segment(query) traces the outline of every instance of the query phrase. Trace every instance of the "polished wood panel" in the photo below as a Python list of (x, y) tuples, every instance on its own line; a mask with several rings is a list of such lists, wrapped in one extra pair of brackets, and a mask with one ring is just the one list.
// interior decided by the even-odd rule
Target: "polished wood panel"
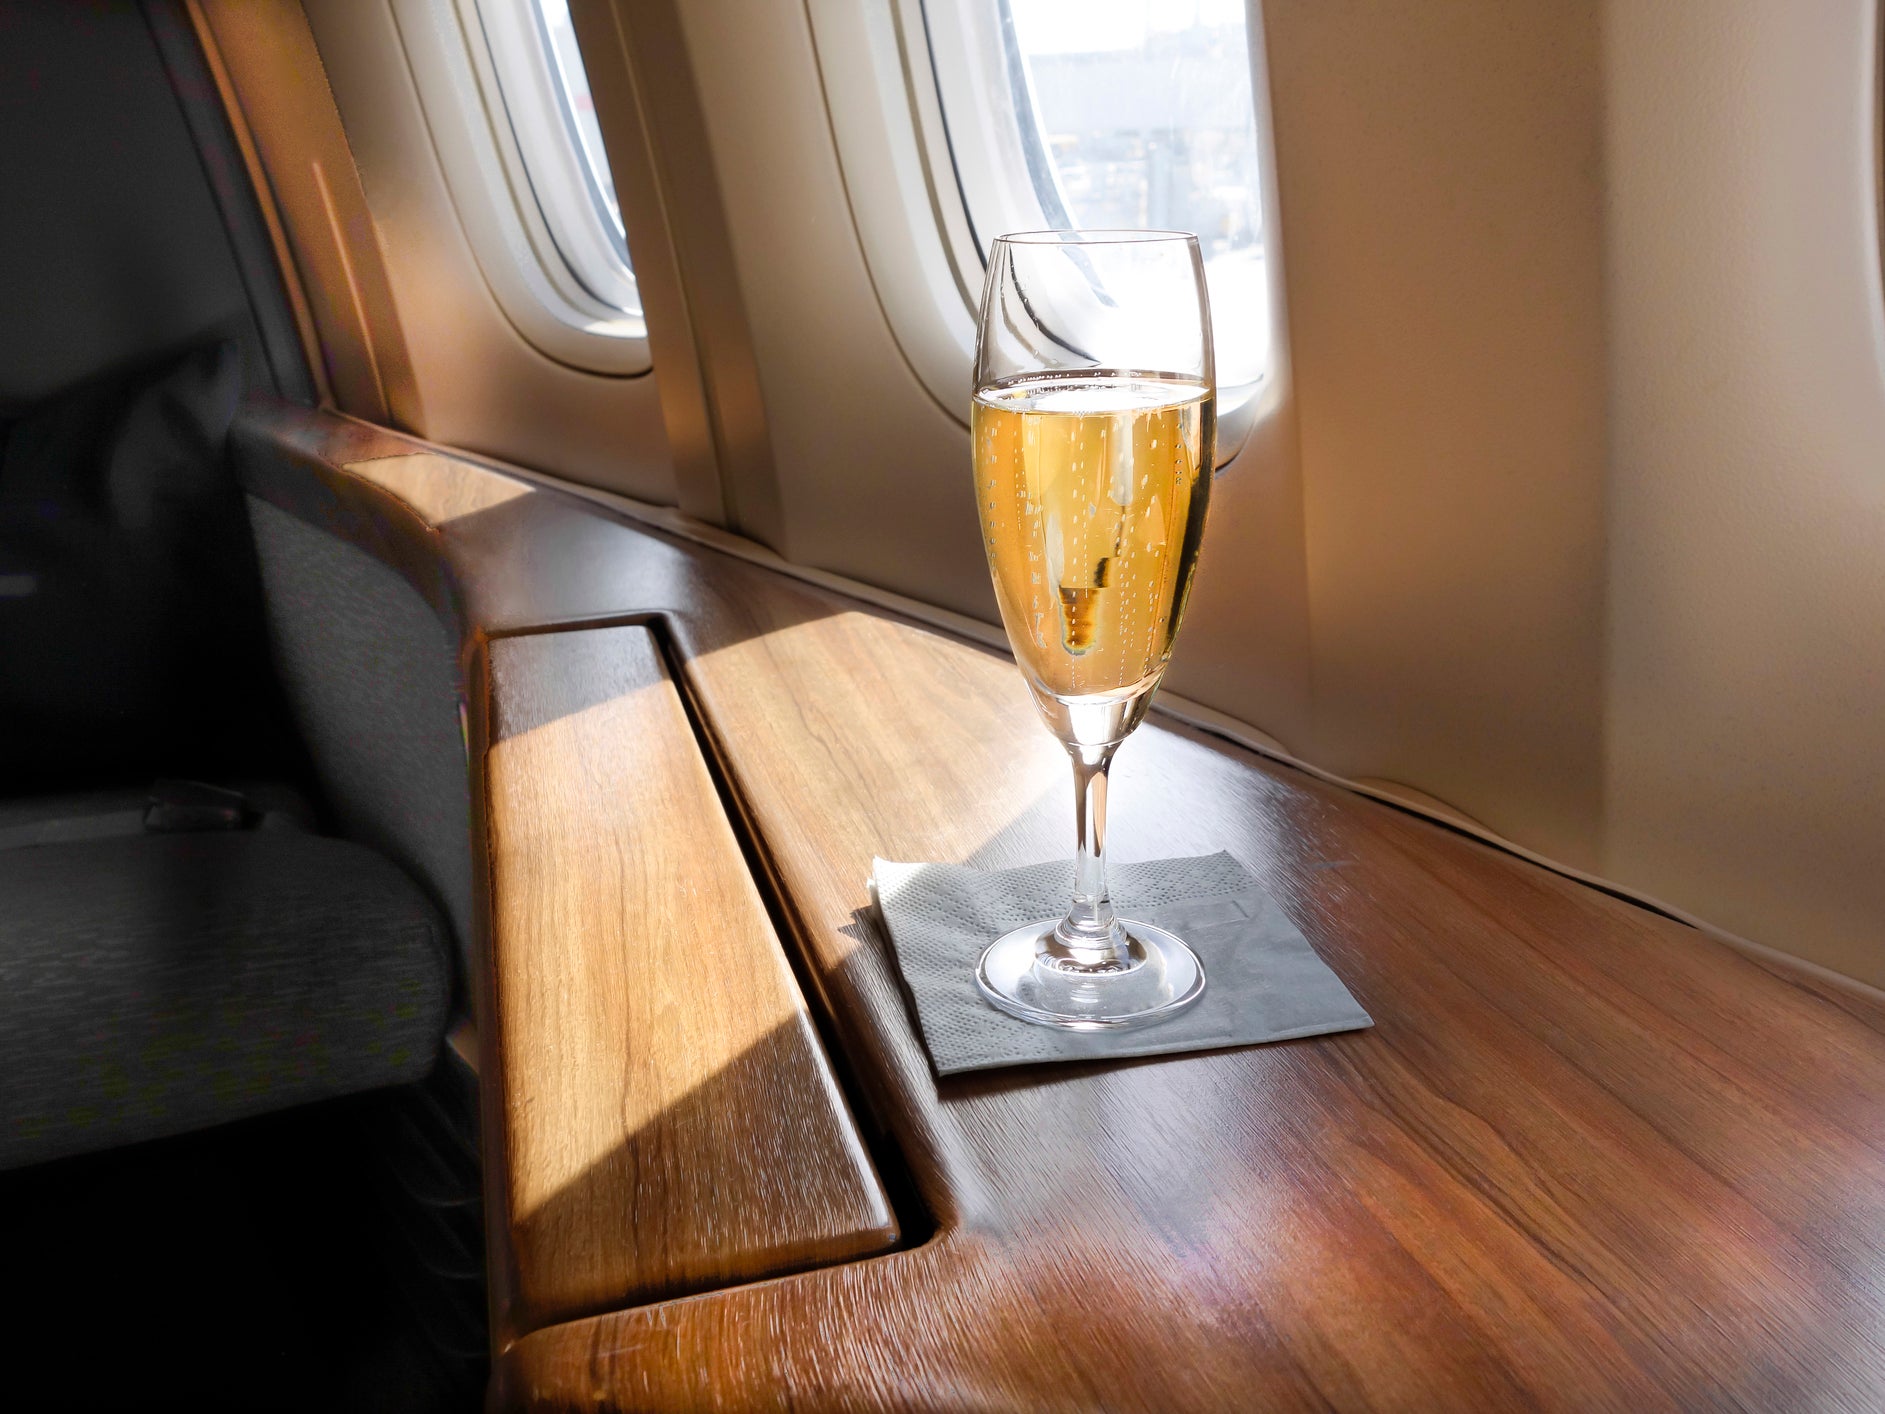
[[(1061, 856), (1072, 835), (1065, 760), (1038, 725), (1013, 666), (999, 656), (711, 551), (679, 543), (549, 489), (441, 526), (427, 539), (466, 631), (644, 612), (662, 621), (851, 1069), (904, 1158), (938, 1231), (914, 1250), (541, 1328), (499, 1352), (499, 1403), (540, 1408), (1048, 1408), (1885, 1408), (1885, 1017), (1866, 994), (1725, 948), (1692, 930), (1424, 821), (1153, 717), (1123, 750), (1114, 780), (1112, 848), (1124, 859), (1228, 849), (1255, 872), (1376, 1019), (1371, 1031), (1184, 1057), (934, 1077), (922, 1052), (864, 887), (872, 854), (1004, 865)], [(262, 410), (246, 423), (254, 449), (295, 447), (300, 479), (250, 470), (268, 494), (366, 542), (379, 516), (335, 463), (399, 450), (328, 420)]]
[(577, 1314), (629, 1305), (884, 1250), (897, 1240), (896, 1223), (812, 1028), (802, 999), (649, 630), (628, 626), (496, 640), (488, 646), (490, 747), (485, 767), (490, 919), (509, 1245), (503, 1326), (513, 1334)]

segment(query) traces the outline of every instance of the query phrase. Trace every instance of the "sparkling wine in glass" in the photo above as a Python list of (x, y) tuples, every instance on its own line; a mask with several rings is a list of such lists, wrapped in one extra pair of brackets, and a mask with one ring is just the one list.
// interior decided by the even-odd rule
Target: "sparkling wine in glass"
[(1005, 629), (1037, 707), (1073, 760), (1077, 830), (1074, 892), (1066, 917), (1029, 923), (992, 942), (980, 958), (976, 982), (992, 1005), (1029, 1022), (1081, 1030), (1125, 1028), (1166, 1020), (1196, 1001), (1206, 985), (1201, 963), (1183, 941), (1161, 927), (1115, 916), (1105, 878), (1106, 778), (1115, 751), (1142, 718), (1167, 664), (1195, 572), (1215, 463), (1215, 392), (1211, 326), (1196, 237), (1157, 231), (1051, 231), (1000, 236), (991, 250), (979, 326), (972, 419), (975, 483), (985, 546)]

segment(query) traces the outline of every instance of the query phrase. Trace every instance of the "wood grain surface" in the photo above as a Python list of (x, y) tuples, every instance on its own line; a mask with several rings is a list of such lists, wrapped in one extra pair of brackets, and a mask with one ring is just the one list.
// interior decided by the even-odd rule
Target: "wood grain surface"
[(649, 630), (626, 626), (502, 639), (490, 643), (485, 803), (497, 1059), (502, 1080), (508, 1278), (500, 1324), (514, 1334), (553, 1321), (880, 1251), (898, 1238), (888, 1203), (827, 1064), (793, 977)]
[[(1066, 768), (1006, 659), (747, 564), (634, 526), (566, 494), (542, 488), (444, 526), (433, 539), (451, 597), (463, 633), (640, 612), (660, 618), (849, 1066), (937, 1224), (915, 1249), (544, 1327), (499, 1350), (496, 1403), (540, 1409), (1876, 1409), (1885, 1407), (1885, 1014), (1863, 993), (1725, 948), (1699, 933), (1408, 814), (1361, 798), (1152, 716), (1121, 752), (1112, 783), (1112, 851), (1124, 860), (1227, 849), (1253, 870), (1376, 1020), (1367, 1032), (1124, 1064), (1035, 1067), (935, 1079), (921, 1049), (864, 887), (872, 854), (1001, 866), (1063, 856), (1072, 839)], [(245, 475), (270, 498), (364, 544), (384, 510), (337, 463), (396, 453), (403, 439), (264, 408), (245, 419)]]

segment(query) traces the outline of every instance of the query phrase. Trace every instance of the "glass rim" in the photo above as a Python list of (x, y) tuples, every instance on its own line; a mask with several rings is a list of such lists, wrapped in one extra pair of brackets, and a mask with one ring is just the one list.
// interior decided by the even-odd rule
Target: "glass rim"
[(1038, 246), (1105, 245), (1149, 244), (1173, 241), (1181, 241), (1196, 246), (1198, 238), (1195, 233), (1175, 230), (1126, 228), (1066, 228), (1012, 232), (995, 236), (993, 244)]

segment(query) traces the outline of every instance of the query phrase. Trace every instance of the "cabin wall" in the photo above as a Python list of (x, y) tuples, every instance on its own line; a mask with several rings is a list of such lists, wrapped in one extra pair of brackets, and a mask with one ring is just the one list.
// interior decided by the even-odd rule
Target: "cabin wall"
[(1877, 710), (1885, 632), (1885, 360), (1878, 249), (1876, 6), (1867, 0), (1791, 5), (1772, 0), (1333, 5), (1267, 0), (1280, 202), (1308, 556), (1313, 721), (1287, 743), (1329, 769), (1414, 786), (1533, 850), (1684, 909), (1720, 927), (1874, 983), (1885, 983), (1885, 874), (1875, 864), (1885, 825), (1885, 717)]
[(1312, 712), (1308, 730), (1282, 736), (1298, 754), (1345, 775), (1383, 779), (1435, 796), (1497, 831), (1577, 867), (1598, 862), (1602, 825), (1605, 395), (1599, 6), (1591, 0), (1512, 5), (1470, 0), (1386, 0), (1362, 6), (1307, 0), (1267, 0), (1263, 14), (1269, 48), (1282, 250), (1305, 522)]
[[(882, 313), (847, 200), (808, 17), (802, 4), (753, 6), (740, 0), (687, 0), (674, 6), (684, 51), (668, 62), (690, 66), (703, 146), (683, 168), (690, 180), (716, 181), (763, 400), (763, 423), (772, 458), (763, 485), (744, 475), (728, 486), (730, 502), (745, 509), (735, 527), (794, 560), (988, 619), (994, 613), (967, 474), (968, 432), (930, 397), (901, 353)], [(642, 7), (617, 4), (616, 12), (631, 29)]]
[(1610, 354), (1609, 639), (1606, 666), (1605, 872), (1747, 936), (1885, 986), (1885, 452), (1885, 337), (1878, 248), (1876, 4), (1869, 0), (1721, 4), (1718, 0), (1614, 0), (1605, 11)]

